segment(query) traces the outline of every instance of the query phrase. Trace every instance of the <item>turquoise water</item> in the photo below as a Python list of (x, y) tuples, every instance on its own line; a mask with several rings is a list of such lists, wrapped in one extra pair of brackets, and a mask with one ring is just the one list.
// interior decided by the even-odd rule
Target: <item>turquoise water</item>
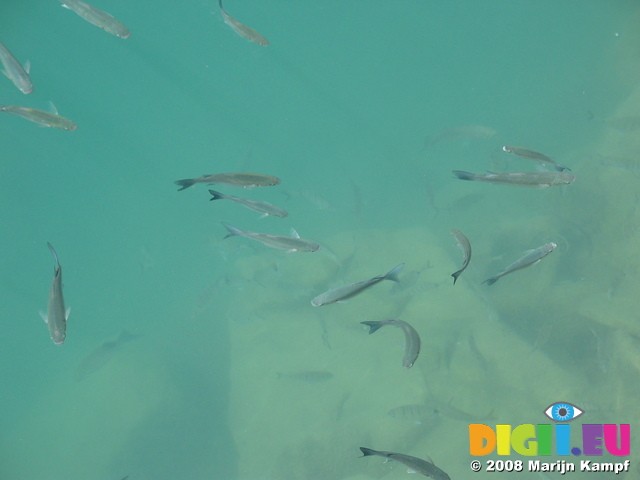
[[(34, 93), (25, 97), (5, 78), (0, 84), (1, 103), (47, 110), (49, 100), (79, 127), (73, 132), (43, 128), (16, 116), (2, 115), (0, 297), (5, 345), (0, 354), (1, 381), (0, 480), (77, 479), (341, 479), (407, 478), (404, 466), (360, 457), (359, 446), (430, 458), (453, 478), (469, 477), (468, 423), (550, 423), (541, 412), (555, 401), (569, 401), (584, 409), (594, 423), (632, 423), (632, 446), (637, 444), (640, 329), (637, 322), (639, 129), (619, 118), (636, 117), (640, 103), (639, 9), (633, 1), (412, 1), (288, 2), (226, 1), (227, 13), (257, 30), (271, 42), (266, 48), (247, 41), (225, 25), (214, 2), (132, 2), (105, 0), (96, 3), (132, 29), (130, 40), (113, 37), (51, 1), (5, 3), (2, 7), (2, 41), (20, 61), (30, 60)], [(455, 180), (450, 170), (473, 172), (535, 170), (536, 164), (501, 152), (503, 144), (539, 150), (572, 169), (578, 180), (567, 187), (528, 189)], [(173, 181), (208, 174), (245, 171), (277, 175), (280, 186), (247, 190), (216, 185), (224, 193), (270, 202), (289, 211), (287, 219), (264, 218), (227, 200), (211, 203), (204, 184), (179, 192)], [(65, 301), (71, 309), (65, 345), (54, 346), (37, 310), (45, 310), (54, 262), (45, 242), (53, 243), (62, 263)], [(380, 275), (404, 261), (401, 292), (387, 281), (347, 303), (315, 308), (308, 301), (329, 288)], [(238, 236), (225, 240), (221, 220), (249, 230), (288, 236), (290, 228), (324, 246), (318, 253), (285, 253)], [(422, 352), (411, 371), (401, 367), (403, 337), (389, 326), (370, 336), (359, 321), (400, 318), (412, 324), (422, 337)], [(530, 250), (553, 240), (559, 247), (538, 265), (506, 277), (491, 287), (479, 284)], [(425, 423), (386, 415), (390, 409), (413, 404), (459, 409), (475, 421), (441, 414)], [(450, 275), (463, 261), (448, 231), (453, 227), (467, 234), (474, 251), (470, 266), (453, 287)], [(489, 138), (459, 138), (424, 146), (441, 132), (458, 125), (481, 125), (497, 132)], [(140, 338), (109, 348), (124, 329)], [(627, 478), (640, 477), (636, 448)], [(477, 478), (503, 478), (484, 471)]]

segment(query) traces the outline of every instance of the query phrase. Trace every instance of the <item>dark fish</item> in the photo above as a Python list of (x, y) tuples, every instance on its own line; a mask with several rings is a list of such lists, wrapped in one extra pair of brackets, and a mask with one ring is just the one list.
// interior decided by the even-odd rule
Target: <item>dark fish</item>
[(311, 304), (314, 306), (322, 306), (346, 300), (356, 296), (369, 288), (384, 280), (390, 280), (395, 282), (399, 282), (398, 276), (404, 267), (404, 263), (395, 267), (384, 275), (378, 276), (349, 285), (334, 288), (318, 296), (311, 300)]
[(209, 192), (212, 196), (211, 201), (221, 199), (226, 199), (237, 203), (247, 208), (262, 214), (265, 216), (276, 216), (282, 218), (289, 216), (287, 212), (266, 202), (262, 202), (244, 198), (224, 194), (210, 189)]
[(407, 467), (409, 473), (419, 473), (437, 480), (450, 480), (449, 475), (436, 466), (431, 462), (407, 455), (397, 453), (382, 451), (378, 451), (364, 447), (359, 447), (365, 457), (375, 455), (387, 458), (388, 459), (397, 461)]
[(275, 235), (261, 233), (241, 230), (227, 223), (222, 222), (223, 226), (230, 232), (224, 237), (225, 239), (232, 236), (243, 236), (259, 242), (266, 246), (290, 252), (314, 252), (320, 250), (320, 245), (312, 241), (302, 239), (298, 236), (290, 237)]
[(280, 184), (280, 179), (275, 176), (251, 173), (225, 173), (221, 174), (206, 175), (193, 179), (186, 179), (175, 181), (174, 183), (181, 186), (180, 191), (185, 189), (197, 183), (214, 184), (220, 184), (228, 186), (242, 187), (246, 189), (250, 189), (255, 187), (272, 186)]
[(268, 40), (256, 31), (249, 27), (241, 23), (232, 17), (227, 14), (223, 8), (222, 1), (223, 0), (219, 0), (219, 7), (222, 15), (226, 24), (230, 26), (237, 34), (259, 45), (264, 46), (268, 46), (269, 44)]
[(476, 174), (468, 172), (454, 170), (452, 173), (459, 179), (463, 180), (474, 181), (507, 185), (522, 186), (540, 188), (546, 188), (551, 186), (572, 184), (576, 179), (575, 175), (564, 172), (556, 172), (548, 171), (538, 172), (532, 171)]
[(470, 243), (466, 236), (456, 229), (452, 229), (450, 232), (456, 241), (463, 253), (463, 264), (460, 270), (457, 271), (450, 275), (454, 278), (454, 286), (460, 274), (467, 268), (471, 258), (471, 248)]
[(513, 263), (500, 272), (482, 282), (488, 285), (492, 285), (500, 278), (511, 273), (536, 264), (539, 262), (556, 248), (557, 244), (550, 242), (535, 249), (527, 251), (524, 256)]
[(513, 146), (503, 146), (503, 151), (528, 159), (553, 167), (557, 171), (561, 172), (565, 170), (571, 170), (567, 167), (559, 164), (547, 156), (538, 152), (524, 148)]
[(66, 337), (66, 325), (69, 314), (69, 310), (65, 309), (65, 305), (62, 290), (62, 271), (57, 254), (53, 246), (49, 243), (47, 244), (55, 259), (54, 274), (49, 294), (47, 309), (47, 314), (40, 313), (44, 321), (47, 323), (51, 339), (55, 345), (62, 345)]
[(379, 321), (365, 321), (359, 323), (369, 326), (369, 334), (373, 333), (383, 326), (388, 325), (396, 326), (402, 330), (405, 336), (405, 353), (402, 362), (404, 368), (407, 369), (411, 368), (414, 364), (419, 354), (421, 345), (420, 338), (416, 330), (411, 325), (404, 321), (395, 319), (389, 319), (391, 320)]
[(114, 356), (124, 345), (141, 337), (141, 335), (132, 335), (124, 329), (115, 341), (106, 342), (101, 345), (85, 356), (76, 369), (75, 376), (76, 381), (79, 381), (101, 369), (106, 364), (111, 360)]

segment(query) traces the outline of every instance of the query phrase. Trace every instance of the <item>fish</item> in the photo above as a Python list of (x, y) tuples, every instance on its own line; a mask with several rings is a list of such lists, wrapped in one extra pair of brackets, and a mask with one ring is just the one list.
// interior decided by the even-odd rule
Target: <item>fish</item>
[(76, 369), (75, 374), (75, 380), (80, 381), (99, 370), (111, 360), (114, 356), (124, 345), (141, 337), (141, 335), (135, 335), (123, 330), (116, 340), (104, 343), (86, 355)]
[(379, 321), (365, 321), (359, 323), (369, 326), (369, 334), (373, 333), (382, 327), (388, 325), (396, 326), (402, 330), (405, 336), (405, 353), (402, 360), (402, 364), (405, 369), (408, 369), (412, 367), (417, 359), (420, 351), (420, 338), (418, 332), (408, 323), (402, 320), (394, 319)]
[(55, 345), (62, 345), (66, 337), (66, 328), (67, 320), (71, 309), (65, 309), (65, 304), (62, 289), (62, 269), (56, 251), (50, 243), (46, 243), (53, 255), (55, 261), (54, 274), (49, 294), (46, 314), (40, 311), (40, 315), (47, 324), (51, 339)]
[(188, 188), (196, 183), (215, 184), (238, 187), (242, 187), (246, 189), (250, 189), (255, 187), (272, 186), (280, 184), (280, 179), (275, 176), (251, 173), (224, 173), (222, 174), (206, 175), (193, 179), (188, 179), (178, 180), (173, 183), (182, 186), (178, 191)]
[(7, 105), (0, 105), (0, 111), (20, 116), (26, 119), (44, 126), (63, 130), (72, 131), (76, 130), (77, 126), (74, 122), (55, 113), (34, 109), (27, 107)]
[(397, 407), (389, 410), (388, 415), (393, 418), (410, 421), (417, 424), (421, 424), (435, 421), (438, 417), (439, 411), (431, 406), (420, 404), (411, 404)]
[(399, 282), (398, 276), (404, 267), (404, 263), (398, 265), (384, 275), (376, 276), (369, 279), (352, 284), (331, 289), (315, 297), (310, 303), (314, 306), (321, 306), (343, 301), (359, 295), (360, 293), (384, 280), (390, 280), (395, 282)]
[(2, 73), (13, 82), (16, 87), (24, 94), (29, 94), (33, 92), (34, 88), (28, 74), (30, 69), (30, 65), (28, 61), (26, 62), (24, 68), (20, 63), (2, 43), (0, 43), (0, 61), (2, 64), (4, 69)]
[(471, 257), (471, 248), (470, 243), (466, 236), (456, 229), (452, 229), (450, 232), (456, 241), (459, 247), (463, 253), (463, 264), (461, 268), (457, 271), (450, 275), (454, 278), (454, 286), (458, 277), (464, 272), (468, 265), (470, 261)]
[(394, 460), (405, 465), (408, 469), (408, 473), (419, 473), (437, 480), (450, 480), (449, 475), (429, 461), (408, 455), (384, 451), (378, 451), (364, 447), (360, 447), (363, 457), (375, 455), (384, 457), (390, 460)]
[(314, 252), (320, 250), (320, 245), (312, 241), (301, 239), (298, 235), (292, 237), (280, 236), (241, 230), (225, 222), (222, 222), (223, 226), (230, 232), (224, 238), (228, 238), (232, 236), (243, 236), (259, 242), (266, 246), (273, 248), (290, 252)]
[(544, 171), (537, 172), (531, 171), (495, 173), (491, 172), (487, 174), (476, 174), (463, 171), (453, 170), (454, 176), (461, 180), (476, 181), (499, 184), (531, 187), (540, 188), (546, 188), (550, 186), (565, 185), (573, 183), (577, 178), (574, 174), (564, 172)]
[(478, 139), (489, 139), (498, 133), (495, 129), (480, 125), (463, 125), (448, 128), (441, 131), (433, 137), (428, 137), (425, 141), (425, 146), (429, 147), (439, 143), (452, 141)]
[(500, 278), (514, 272), (536, 264), (553, 251), (557, 246), (555, 242), (550, 242), (535, 249), (527, 251), (525, 255), (495, 275), (483, 281), (482, 284), (487, 283), (487, 285), (492, 285)]
[(268, 46), (269, 44), (268, 40), (256, 31), (249, 27), (241, 23), (232, 17), (227, 14), (223, 8), (222, 1), (223, 0), (219, 0), (219, 7), (224, 20), (226, 24), (230, 26), (238, 35), (255, 43), (262, 46)]
[(263, 214), (262, 217), (273, 216), (284, 218), (288, 216), (288, 212), (272, 205), (266, 202), (262, 202), (244, 198), (223, 194), (213, 190), (208, 190), (212, 197), (210, 201), (221, 199), (226, 199), (237, 203), (249, 209)]
[(79, 0), (60, 0), (63, 7), (71, 10), (85, 20), (111, 34), (120, 38), (127, 39), (131, 36), (131, 32), (125, 25), (109, 14), (93, 6)]
[(543, 154), (529, 149), (513, 146), (503, 146), (502, 150), (509, 153), (538, 162), (542, 164), (547, 165), (553, 167), (556, 171), (561, 172), (565, 170), (570, 170), (570, 168), (559, 164), (553, 160), (549, 157)]
[(310, 384), (314, 384), (326, 381), (331, 379), (335, 376), (333, 373), (324, 371), (301, 371), (303, 372), (285, 373), (277, 373), (278, 378), (283, 378), (290, 379), (304, 383)]

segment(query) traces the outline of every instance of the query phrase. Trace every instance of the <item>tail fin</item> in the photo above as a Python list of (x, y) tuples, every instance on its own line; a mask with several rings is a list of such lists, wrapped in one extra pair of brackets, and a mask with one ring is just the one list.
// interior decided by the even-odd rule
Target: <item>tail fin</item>
[(212, 198), (210, 198), (210, 201), (221, 199), (224, 199), (224, 194), (221, 193), (210, 189), (209, 192), (212, 196)]
[(224, 237), (224, 239), (228, 238), (232, 236), (240, 236), (244, 233), (241, 230), (225, 222), (221, 222), (223, 226), (227, 229), (229, 233)]
[(404, 263), (398, 265), (388, 272), (384, 277), (385, 280), (390, 280), (396, 282), (400, 282), (398, 276), (402, 271), (404, 267)]
[(490, 286), (497, 282), (498, 278), (496, 277), (492, 277), (482, 282), (483, 284), (485, 283), (489, 286)]
[(380, 321), (365, 321), (359, 323), (369, 326), (370, 330), (369, 329), (369, 334), (373, 333), (383, 326), (383, 323)]
[(475, 174), (469, 172), (454, 170), (452, 171), (453, 175), (459, 179), (472, 181), (475, 180)]
[(454, 285), (455, 285), (458, 278), (463, 271), (464, 270), (461, 270), (457, 271), (450, 275), (454, 278)]
[(378, 453), (374, 450), (369, 448), (363, 447), (359, 447), (364, 456), (370, 456), (375, 455)]
[(188, 188), (196, 183), (193, 179), (182, 179), (184, 180), (180, 180), (173, 182), (176, 184), (181, 186), (181, 187), (178, 191), (184, 190), (184, 189)]

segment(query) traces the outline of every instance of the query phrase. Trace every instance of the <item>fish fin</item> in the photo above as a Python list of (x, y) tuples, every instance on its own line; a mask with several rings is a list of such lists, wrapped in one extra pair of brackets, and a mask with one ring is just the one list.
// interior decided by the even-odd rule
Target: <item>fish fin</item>
[(227, 229), (229, 233), (224, 237), (224, 239), (228, 238), (232, 236), (240, 236), (244, 233), (241, 230), (225, 222), (221, 222), (226, 229)]
[(489, 287), (490, 286), (497, 282), (498, 278), (492, 277), (493, 278), (486, 279), (486, 280), (482, 282), (482, 284), (486, 283)]
[(24, 63), (23, 68), (27, 74), (30, 73), (31, 63), (30, 65), (30, 60), (26, 60), (25, 65)]
[(262, 218), (261, 219), (269, 216), (269, 214), (268, 213), (264, 213), (258, 218)]
[[(224, 199), (224, 195), (219, 192), (210, 189), (209, 192), (212, 196), (212, 198), (210, 198), (210, 201), (221, 199)], [(186, 188), (188, 187), (184, 187), (182, 188)]]
[(49, 101), (49, 108), (50, 112), (56, 115), (59, 115), (58, 111), (55, 105), (52, 101)]
[(369, 334), (373, 333), (382, 327), (381, 323), (377, 321), (362, 321), (364, 322), (360, 322), (360, 323), (369, 327)]
[(464, 270), (461, 270), (457, 271), (450, 275), (454, 278), (454, 280), (453, 284), (455, 285), (458, 278), (462, 272)]
[(471, 181), (475, 180), (475, 174), (469, 172), (463, 171), (453, 170), (452, 172), (456, 178), (464, 180), (468, 180)]
[(409, 468), (407, 469), (407, 473), (411, 474), (418, 473), (416, 470)]
[(192, 179), (182, 179), (184, 180), (180, 180), (173, 182), (176, 184), (181, 186), (181, 187), (178, 191), (184, 190), (185, 189), (195, 184), (195, 181)]
[(389, 280), (396, 282), (400, 282), (398, 276), (402, 271), (404, 267), (404, 263), (398, 265), (388, 272), (384, 277), (384, 279)]
[(363, 447), (359, 447), (362, 453), (363, 453), (363, 457), (366, 456), (370, 456), (375, 455), (378, 453), (374, 450), (369, 448)]
[(296, 238), (300, 238), (300, 237), (297, 231), (293, 228), (290, 229), (290, 234), (291, 236)]
[(424, 457), (423, 458), (430, 463), (434, 465), (435, 465), (435, 464), (429, 455), (424, 455)]
[(66, 310), (65, 315), (65, 321), (67, 320), (70, 314), (71, 309), (69, 306)]
[(70, 9), (70, 7), (64, 3), (63, 2), (61, 6), (64, 8), (69, 9)]
[(40, 309), (39, 313), (44, 322), (48, 324), (48, 318), (46, 313), (41, 310)]

